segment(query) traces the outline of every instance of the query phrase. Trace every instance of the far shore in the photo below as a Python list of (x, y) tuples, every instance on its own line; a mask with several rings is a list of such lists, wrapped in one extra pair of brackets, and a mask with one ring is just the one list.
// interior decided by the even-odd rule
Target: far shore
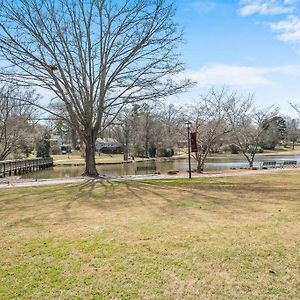
[[(188, 154), (183, 151), (180, 153), (171, 157), (152, 157), (148, 158), (138, 157), (134, 157), (134, 159), (130, 156), (126, 162), (123, 158), (123, 154), (102, 154), (100, 155), (96, 154), (96, 165), (101, 165), (124, 164), (136, 162), (151, 161), (164, 161), (182, 159), (186, 159)], [(76, 152), (69, 155), (69, 157), (66, 155), (53, 155), (54, 163), (55, 167), (66, 166), (84, 166), (85, 162), (83, 158)], [(266, 151), (262, 153), (257, 153), (256, 155), (257, 157), (264, 156), (283, 156), (300, 155), (300, 149), (298, 146), (295, 150), (287, 149), (281, 149), (273, 151)], [(234, 157), (238, 157), (244, 160), (244, 156), (240, 153), (241, 154), (221, 153), (211, 154), (207, 159), (214, 159)]]

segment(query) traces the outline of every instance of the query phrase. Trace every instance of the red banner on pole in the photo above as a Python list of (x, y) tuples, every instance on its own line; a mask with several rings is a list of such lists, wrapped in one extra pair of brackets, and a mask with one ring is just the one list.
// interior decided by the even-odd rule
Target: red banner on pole
[(190, 137), (191, 143), (191, 150), (192, 152), (196, 152), (198, 151), (197, 146), (197, 136), (196, 132), (192, 132), (194, 133), (191, 133)]

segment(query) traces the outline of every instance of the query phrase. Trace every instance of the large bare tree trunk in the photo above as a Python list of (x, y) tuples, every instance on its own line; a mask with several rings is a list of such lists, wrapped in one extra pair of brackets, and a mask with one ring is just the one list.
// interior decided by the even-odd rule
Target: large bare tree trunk
[(85, 144), (85, 159), (86, 163), (85, 166), (85, 170), (83, 174), (83, 176), (97, 177), (99, 175), (97, 169), (96, 170), (95, 151), (95, 144), (93, 140), (91, 138), (91, 141), (86, 143)]
[(75, 150), (78, 145), (78, 136), (76, 132), (76, 129), (75, 131), (72, 127), (71, 130), (71, 137), (73, 150), (74, 148)]

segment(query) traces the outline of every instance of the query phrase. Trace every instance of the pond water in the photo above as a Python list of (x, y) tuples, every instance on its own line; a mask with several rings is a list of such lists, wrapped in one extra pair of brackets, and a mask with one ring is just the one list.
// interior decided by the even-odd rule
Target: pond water
[[(169, 171), (177, 170), (180, 171), (188, 171), (188, 159), (172, 159), (174, 160), (150, 161), (134, 162), (123, 164), (114, 164), (98, 165), (97, 168), (100, 175), (104, 175), (108, 177), (112, 177), (130, 175), (134, 175), (151, 174), (153, 171), (142, 170), (144, 171), (136, 170), (140, 167), (155, 166), (157, 171), (164, 175)], [(49, 169), (22, 175), (22, 178), (35, 178), (39, 179), (58, 178), (67, 178), (80, 176), (84, 170), (84, 166), (58, 166), (51, 169)], [(210, 157), (205, 164), (205, 170), (224, 170), (232, 168), (249, 167), (247, 162), (241, 155), (223, 156)], [(300, 161), (300, 154), (294, 155), (274, 156), (258, 155), (254, 166), (260, 167), (263, 161), (271, 161), (296, 160)], [(197, 165), (193, 159), (192, 162), (192, 169), (195, 169)]]

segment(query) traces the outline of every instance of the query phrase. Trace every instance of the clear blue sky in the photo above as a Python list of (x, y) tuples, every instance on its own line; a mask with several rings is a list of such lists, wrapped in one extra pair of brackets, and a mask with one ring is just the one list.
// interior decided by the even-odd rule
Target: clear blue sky
[(181, 95), (171, 100), (182, 104), (196, 99), (199, 94), (205, 92), (209, 87), (226, 85), (233, 89), (245, 92), (255, 92), (257, 104), (262, 107), (272, 105), (279, 106), (283, 114), (289, 114), (296, 115), (290, 107), (287, 101), (300, 102), (300, 0), (238, 0), (234, 1), (218, 0), (176, 0), (177, 10), (176, 21), (184, 28), (186, 43), (180, 49), (183, 55), (183, 60), (186, 64), (186, 75), (197, 81), (198, 85), (189, 92)]

